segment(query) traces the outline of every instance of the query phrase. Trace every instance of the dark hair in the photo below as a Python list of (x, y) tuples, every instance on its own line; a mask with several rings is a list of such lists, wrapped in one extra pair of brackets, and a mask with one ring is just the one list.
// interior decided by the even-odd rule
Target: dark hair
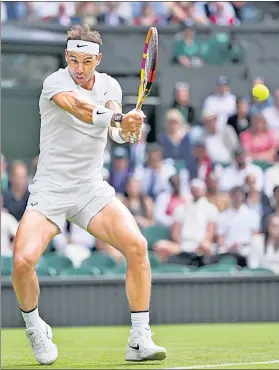
[[(269, 215), (266, 223), (266, 227), (264, 233), (264, 251), (266, 254), (267, 250), (267, 242), (269, 238), (269, 233), (268, 228), (269, 230), (269, 224), (272, 219), (278, 216), (274, 213), (273, 213)], [(279, 249), (279, 245), (277, 246)], [(274, 246), (275, 247), (276, 249), (276, 246)]]
[(91, 42), (96, 43), (100, 45), (102, 45), (102, 40), (101, 36), (99, 32), (95, 30), (91, 30), (89, 25), (85, 24), (86, 25), (76, 25), (71, 28), (67, 33), (67, 41), (70, 40), (79, 40)]

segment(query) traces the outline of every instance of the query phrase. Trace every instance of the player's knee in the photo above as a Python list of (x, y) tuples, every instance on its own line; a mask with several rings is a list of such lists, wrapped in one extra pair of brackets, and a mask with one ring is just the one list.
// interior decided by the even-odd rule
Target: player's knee
[(127, 255), (127, 259), (131, 259), (144, 262), (145, 261), (149, 259), (147, 257), (148, 255), (147, 240), (141, 235), (134, 239), (134, 240), (132, 244), (129, 248), (129, 251)]
[(14, 254), (13, 271), (15, 273), (21, 275), (33, 269), (35, 269), (35, 266), (37, 262), (32, 254), (32, 253), (27, 250), (22, 250), (19, 252)]

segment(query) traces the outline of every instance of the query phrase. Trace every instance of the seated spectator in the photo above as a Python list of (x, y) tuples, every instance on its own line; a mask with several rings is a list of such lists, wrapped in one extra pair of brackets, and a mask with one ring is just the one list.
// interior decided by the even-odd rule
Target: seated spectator
[(1, 194), (1, 256), (12, 256), (13, 254), (13, 241), (16, 235), (16, 234), (18, 227), (18, 222), (13, 215), (12, 215), (4, 208), (3, 207), (3, 199)]
[(227, 124), (233, 127), (233, 128), (239, 137), (240, 133), (247, 129), (250, 124), (249, 107), (247, 102), (245, 98), (238, 98), (236, 101), (236, 114), (233, 115), (228, 118)]
[(247, 175), (251, 174), (255, 176), (256, 180), (256, 191), (262, 191), (263, 187), (263, 172), (261, 168), (249, 162), (243, 148), (239, 147), (234, 153), (232, 166), (231, 165), (223, 170), (220, 176), (219, 183), (219, 189), (224, 192), (229, 192), (233, 187), (240, 186), (244, 186)]
[(153, 202), (152, 198), (146, 195), (142, 194), (140, 181), (134, 177), (130, 177), (128, 181), (126, 191), (126, 195), (124, 199), (124, 203), (127, 207), (134, 217), (137, 223), (141, 227), (150, 227), (153, 223)]
[(2, 23), (6, 22), (8, 18), (7, 11), (7, 7), (5, 3), (5, 2), (2, 1), (1, 4), (1, 23)]
[(192, 28), (192, 24), (185, 24), (184, 28), (184, 32), (179, 34), (175, 36), (174, 49), (174, 55), (173, 53), (174, 60), (185, 67), (200, 66), (203, 64), (202, 60), (200, 57), (200, 42), (196, 38), (194, 30)]
[(83, 24), (87, 24), (91, 27), (94, 27), (97, 23), (97, 18), (99, 15), (103, 13), (101, 3), (97, 2), (79, 2), (77, 5), (78, 9), (77, 12), (77, 16), (80, 17), (82, 25)]
[(7, 165), (5, 157), (2, 153), (1, 155), (1, 189), (2, 193), (7, 191), (9, 187), (9, 180), (7, 170)]
[(267, 197), (264, 193), (257, 190), (256, 187), (256, 178), (254, 174), (248, 174), (245, 180), (245, 187), (244, 187), (246, 194), (245, 202), (249, 209), (256, 211), (261, 217), (266, 207), (267, 209), (270, 205), (269, 199)]
[[(158, 1), (154, 2), (150, 2), (150, 4), (152, 8), (152, 12), (158, 16), (160, 20), (160, 23), (166, 23), (167, 19), (169, 15), (169, 9), (166, 3), (161, 1)], [(132, 7), (132, 12), (133, 18), (135, 18), (139, 17), (142, 13), (142, 9), (144, 5), (144, 2), (139, 1), (135, 1), (130, 3)]]
[(157, 242), (153, 247), (154, 250), (164, 263), (171, 256), (181, 254), (188, 259), (187, 264), (192, 264), (196, 262), (199, 264), (203, 264), (203, 257), (211, 255), (212, 251), (212, 246), (214, 239), (216, 222), (218, 211), (215, 206), (208, 202), (205, 196), (206, 190), (205, 182), (196, 179), (191, 181), (191, 193), (193, 200), (181, 206), (177, 207), (173, 218), (172, 235), (172, 240), (162, 240)]
[(238, 148), (239, 144), (237, 136), (235, 132), (231, 126), (225, 125), (222, 130), (218, 130), (217, 121), (217, 114), (213, 111), (204, 111), (203, 114), (203, 119), (205, 130), (204, 137), (208, 154), (211, 160), (216, 163), (230, 163), (232, 158), (233, 152)]
[(279, 185), (279, 147), (278, 149), (275, 156), (275, 164), (267, 169), (265, 172), (264, 177), (264, 191), (266, 195), (271, 199), (273, 195), (273, 191), (274, 187)]
[(171, 186), (171, 190), (162, 192), (157, 198), (155, 203), (154, 214), (155, 223), (168, 227), (172, 225), (173, 221), (173, 217), (176, 209), (179, 205), (185, 204), (187, 202), (187, 198), (181, 195), (180, 186), (180, 180), (178, 175), (173, 175), (175, 176), (170, 177), (169, 181)]
[(253, 22), (257, 22), (261, 21), (262, 17), (262, 14), (259, 8), (255, 7), (251, 2), (245, 1), (233, 1), (232, 4), (234, 7), (236, 14), (237, 18), (242, 22), (240, 23)]
[(97, 22), (99, 23), (103, 23), (110, 26), (118, 26), (126, 23), (126, 22), (125, 18), (121, 17), (118, 12), (119, 3), (117, 2), (107, 2), (106, 5), (106, 12), (97, 16)]
[(159, 145), (154, 144), (149, 148), (148, 153), (148, 157), (147, 166), (144, 168), (138, 168), (135, 172), (135, 176), (140, 182), (143, 193), (149, 196), (154, 199), (162, 192), (169, 189), (169, 178), (175, 174), (176, 170), (172, 164), (167, 161), (163, 161), (163, 155), (162, 150)]
[(209, 6), (210, 16), (209, 18), (212, 23), (217, 25), (228, 26), (239, 24), (239, 21), (236, 16), (235, 11), (233, 7), (230, 2), (219, 1), (217, 2), (211, 2)]
[(204, 7), (197, 2), (175, 2), (174, 1), (167, 3), (167, 4), (171, 13), (168, 19), (169, 23), (172, 23), (177, 24), (183, 22), (188, 22), (190, 21), (196, 24), (205, 24), (205, 25), (209, 23)]
[(170, 158), (175, 160), (180, 159), (187, 160), (187, 166), (189, 166), (193, 163), (192, 150), (192, 146), (190, 142), (189, 132), (189, 128), (188, 124), (184, 120), (182, 114), (176, 109), (169, 109), (166, 114), (166, 132), (162, 133), (158, 138), (158, 142), (162, 149), (164, 158)]
[(135, 143), (129, 145), (129, 155), (130, 165), (133, 170), (134, 170), (138, 168), (142, 168), (144, 165), (146, 158), (147, 141), (147, 137), (149, 133), (151, 128), (148, 124), (144, 123), (143, 126), (141, 136), (139, 140)]
[[(266, 100), (261, 102), (255, 99), (251, 93), (249, 97), (247, 99), (250, 109), (249, 113), (251, 114), (249, 115), (256, 115), (260, 113), (266, 108), (272, 106), (274, 100), (272, 96), (268, 96), (270, 97)], [(262, 77), (257, 77), (252, 81), (252, 85), (251, 90), (252, 91), (253, 87), (257, 84), (265, 84), (264, 78)]]
[(276, 89), (275, 93), (274, 94), (274, 105), (271, 106), (264, 109), (262, 113), (266, 120), (269, 128), (274, 129), (272, 130), (276, 131), (278, 140), (279, 140), (279, 89)]
[(219, 256), (230, 255), (235, 257), (239, 266), (244, 267), (247, 265), (246, 259), (250, 252), (251, 244), (253, 235), (255, 235), (259, 232), (260, 224), (260, 219), (258, 213), (248, 208), (244, 203), (245, 195), (243, 188), (239, 187), (235, 187), (230, 191), (231, 207), (220, 214), (217, 221), (217, 240)]
[(143, 26), (150, 26), (155, 25), (160, 23), (160, 19), (159, 18), (153, 11), (152, 4), (148, 2), (144, 2), (141, 9), (141, 13), (139, 17), (134, 18), (134, 22), (132, 22), (136, 25)]
[(275, 186), (273, 191), (274, 199), (271, 200), (270, 205), (268, 208), (265, 208), (263, 218), (262, 216), (261, 224), (261, 228), (264, 233), (266, 233), (267, 227), (267, 221), (270, 215), (274, 214), (279, 216), (279, 185)]
[(195, 143), (193, 149), (194, 165), (192, 168), (188, 168), (190, 179), (198, 178), (199, 179), (206, 181), (207, 176), (213, 171), (215, 171), (215, 164), (211, 159), (208, 154), (205, 141), (204, 138), (200, 137)]
[(222, 129), (226, 124), (229, 116), (235, 114), (236, 110), (236, 97), (231, 91), (228, 78), (224, 76), (219, 76), (217, 83), (217, 88), (215, 93), (207, 97), (204, 102), (203, 111), (212, 111), (216, 113), (218, 117), (218, 129)]
[(195, 123), (195, 109), (192, 104), (190, 98), (190, 96), (189, 85), (185, 83), (177, 83), (175, 86), (175, 99), (172, 108), (174, 108), (180, 111), (184, 118), (185, 122), (187, 122), (191, 125)]
[(7, 192), (3, 193), (3, 198), (4, 206), (19, 222), (22, 217), (25, 211), (27, 204), (29, 196), (28, 185), (28, 170), (26, 164), (20, 161), (15, 161), (12, 165), (10, 175), (10, 188)]
[(228, 193), (219, 192), (218, 189), (218, 180), (216, 175), (214, 172), (210, 172), (212, 173), (209, 173), (206, 179), (207, 192), (206, 195), (207, 200), (217, 208), (219, 212), (222, 212), (227, 209), (230, 203), (230, 199)]
[(253, 239), (253, 246), (250, 251), (249, 260), (249, 268), (266, 268), (272, 270), (274, 273), (279, 274), (279, 214), (275, 215), (271, 215), (268, 219), (266, 233), (258, 235)]
[(44, 2), (33, 2), (33, 9), (38, 15), (40, 19), (47, 22), (52, 21), (56, 21), (61, 13), (64, 20), (65, 21), (66, 20), (66, 24), (68, 27), (68, 23), (67, 19), (70, 19), (70, 17), (75, 16), (76, 12), (76, 6), (74, 2), (46, 2), (42, 1)]
[(115, 188), (116, 193), (124, 194), (127, 185), (128, 179), (130, 175), (129, 164), (128, 152), (123, 147), (119, 146), (117, 146), (114, 151), (110, 170), (109, 183), (111, 185)]
[(251, 126), (246, 130), (240, 134), (240, 141), (245, 150), (247, 155), (253, 160), (258, 160), (270, 162), (274, 161), (275, 154), (278, 147), (278, 140), (273, 130), (268, 128), (265, 118), (261, 113), (252, 117)]

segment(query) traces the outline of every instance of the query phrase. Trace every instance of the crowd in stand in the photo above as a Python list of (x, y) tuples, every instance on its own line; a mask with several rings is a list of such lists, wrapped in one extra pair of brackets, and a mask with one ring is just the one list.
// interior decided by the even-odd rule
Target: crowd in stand
[[(145, 123), (140, 141), (135, 144), (117, 146), (109, 140), (106, 149), (103, 176), (115, 189), (118, 196), (133, 214), (140, 228), (145, 229), (158, 225), (171, 230), (170, 240), (159, 240), (151, 246), (161, 261), (200, 266), (215, 263), (223, 254), (235, 257), (239, 266), (265, 267), (279, 273), (279, 89), (275, 90), (267, 101), (260, 103), (248, 96), (236, 97), (231, 90), (228, 79), (224, 76), (220, 76), (216, 85), (216, 91), (205, 99), (201, 112), (197, 111), (191, 102), (190, 89), (186, 83), (177, 83), (175, 89), (175, 100), (165, 116), (165, 128), (153, 144), (146, 143), (151, 126)], [(36, 170), (37, 158), (34, 159), (30, 173), (25, 163), (18, 161), (12, 163), (8, 173), (4, 154), (1, 157), (2, 217), (1, 234), (2, 255), (11, 255), (18, 222), (22, 217), (29, 194), (28, 186)], [(124, 257), (109, 245), (105, 245), (75, 225), (67, 224), (61, 234), (54, 238), (52, 248), (64, 254), (68, 245), (82, 245), (84, 259), (94, 250), (101, 250), (120, 262)], [(258, 77), (253, 83), (263, 81)]]
[(125, 24), (146, 26), (153, 25), (176, 24), (181, 22), (190, 21), (196, 24), (206, 25), (213, 24), (233, 26), (242, 23), (260, 21), (266, 18), (260, 9), (252, 3), (246, 1), (218, 2), (152, 2), (27, 2), (11, 2), (1, 1), (1, 22), (12, 20), (25, 20), (33, 22), (40, 21), (49, 22), (63, 25), (68, 27), (72, 24), (80, 23), (84, 22), (92, 26), (96, 24), (104, 24), (112, 26), (117, 26)]

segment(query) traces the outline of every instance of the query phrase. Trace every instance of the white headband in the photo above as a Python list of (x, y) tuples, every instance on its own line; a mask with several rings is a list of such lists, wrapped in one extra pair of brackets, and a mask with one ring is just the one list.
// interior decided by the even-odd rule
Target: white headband
[(67, 50), (70, 51), (81, 52), (93, 54), (98, 55), (99, 53), (99, 44), (91, 42), (79, 40), (68, 40), (67, 43)]

